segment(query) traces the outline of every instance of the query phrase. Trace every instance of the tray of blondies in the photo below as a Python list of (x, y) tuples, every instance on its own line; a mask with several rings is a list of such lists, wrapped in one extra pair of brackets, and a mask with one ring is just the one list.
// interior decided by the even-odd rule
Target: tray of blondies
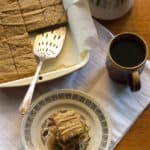
[(43, 82), (57, 78), (63, 76), (76, 70), (82, 67), (87, 63), (89, 58), (89, 54), (83, 57), (80, 54), (73, 41), (69, 27), (66, 13), (63, 6), (62, 0), (0, 0), (0, 88), (9, 87), (15, 87), (28, 85), (31, 81), (36, 69), (38, 62), (33, 53), (33, 44), (36, 34), (43, 32), (43, 30), (50, 30), (53, 28), (58, 27), (64, 25), (67, 27), (67, 33), (65, 41), (62, 52), (57, 58), (50, 60), (46, 61), (41, 71), (39, 78), (38, 83)]

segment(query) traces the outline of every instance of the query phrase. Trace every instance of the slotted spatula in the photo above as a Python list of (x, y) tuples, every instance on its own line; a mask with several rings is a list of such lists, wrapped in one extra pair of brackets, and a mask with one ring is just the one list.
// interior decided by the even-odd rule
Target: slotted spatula
[(59, 54), (61, 51), (65, 40), (66, 32), (66, 28), (64, 27), (60, 27), (60, 28), (53, 30), (52, 31), (43, 33), (36, 36), (34, 43), (34, 53), (39, 59), (39, 64), (37, 68), (36, 72), (31, 83), (23, 100), (20, 106), (19, 110), (21, 114), (25, 114), (27, 111), (31, 103), (31, 102), (35, 87), (39, 74), (40, 71), (44, 62), (48, 59), (56, 58)]

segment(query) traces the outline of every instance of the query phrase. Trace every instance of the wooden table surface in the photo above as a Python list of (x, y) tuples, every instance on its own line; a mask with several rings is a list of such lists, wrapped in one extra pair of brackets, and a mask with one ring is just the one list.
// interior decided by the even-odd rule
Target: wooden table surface
[[(143, 36), (147, 43), (148, 43), (149, 49), (149, 60), (150, 58), (150, 0), (135, 0), (135, 2), (132, 10), (125, 16), (117, 20), (113, 21), (101, 21), (101, 23), (102, 23), (115, 34), (126, 31), (135, 32)], [(150, 105), (145, 111), (139, 118), (127, 134), (117, 147), (116, 150), (150, 150)]]

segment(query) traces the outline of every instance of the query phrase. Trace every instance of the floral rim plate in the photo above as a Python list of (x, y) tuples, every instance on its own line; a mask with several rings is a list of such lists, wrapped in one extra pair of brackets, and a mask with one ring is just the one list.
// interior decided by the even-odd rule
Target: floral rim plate
[(82, 116), (83, 115), (89, 128), (89, 134), (91, 138), (87, 150), (108, 150), (109, 146), (110, 146), (111, 136), (111, 129), (110, 122), (107, 115), (106, 114), (103, 110), (103, 108), (97, 103), (95, 99), (82, 92), (74, 90), (55, 90), (57, 91), (49, 92), (41, 96), (36, 100), (34, 102), (31, 107), (29, 111), (24, 117), (22, 123), (21, 133), (22, 143), (24, 146), (26, 150), (48, 150), (44, 145), (42, 142), (40, 134), (41, 128), (41, 127), (44, 122), (49, 116), (51, 114), (54, 112), (61, 110), (68, 109), (72, 109), (79, 112)]

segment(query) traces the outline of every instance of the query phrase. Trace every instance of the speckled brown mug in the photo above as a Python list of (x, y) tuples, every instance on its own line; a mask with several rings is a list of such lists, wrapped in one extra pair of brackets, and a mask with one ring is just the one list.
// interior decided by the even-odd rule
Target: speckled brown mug
[(111, 41), (109, 45), (108, 50), (106, 64), (110, 78), (113, 80), (118, 82), (121, 83), (129, 85), (131, 90), (133, 91), (137, 91), (140, 90), (141, 86), (140, 75), (142, 72), (144, 68), (148, 55), (148, 47), (145, 41), (142, 37), (135, 33), (130, 33), (122, 33), (115, 36)]

